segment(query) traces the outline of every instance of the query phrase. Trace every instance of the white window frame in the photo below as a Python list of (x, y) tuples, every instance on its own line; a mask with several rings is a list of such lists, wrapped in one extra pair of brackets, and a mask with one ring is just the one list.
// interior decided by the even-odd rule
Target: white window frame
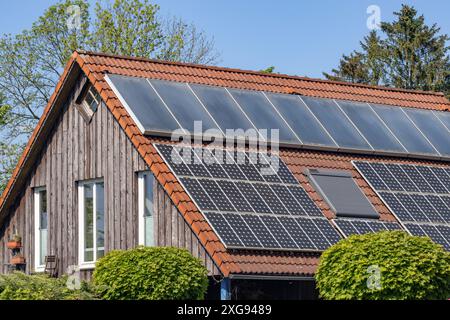
[[(46, 192), (46, 187), (40, 187), (34, 188), (34, 272), (41, 272), (45, 271), (45, 262), (41, 263), (40, 258), (41, 254), (40, 249), (41, 238), (40, 227), (40, 210), (41, 192), (45, 190)], [(47, 251), (48, 249), (48, 239), (49, 219), (48, 204), (47, 200)]]
[[(152, 179), (154, 179), (153, 173), (150, 171), (143, 171), (138, 173), (138, 245), (145, 245), (145, 241), (146, 237), (145, 232), (145, 219), (144, 215), (145, 207), (144, 203), (145, 201), (145, 176), (148, 175), (152, 176)], [(154, 218), (154, 212), (152, 212), (153, 216)], [(153, 241), (154, 244), (154, 238)]]
[[(97, 243), (96, 239), (97, 227), (97, 188), (97, 184), (102, 183), (105, 189), (104, 180), (102, 179), (96, 179), (94, 180), (87, 180), (78, 182), (78, 201), (79, 215), (78, 213), (79, 221), (79, 231), (78, 235), (79, 240), (78, 244), (79, 250), (78, 254), (79, 268), (82, 269), (91, 269), (95, 268), (95, 263), (97, 259)], [(87, 184), (93, 184), (93, 232), (94, 236), (93, 247), (93, 261), (85, 261), (84, 257), (85, 227), (85, 211), (84, 190), (84, 186)], [(104, 211), (104, 218), (106, 214)]]

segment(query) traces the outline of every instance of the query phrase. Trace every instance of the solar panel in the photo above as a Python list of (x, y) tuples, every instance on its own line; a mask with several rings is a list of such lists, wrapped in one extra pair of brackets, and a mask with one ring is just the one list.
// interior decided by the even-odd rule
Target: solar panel
[(294, 131), (305, 144), (329, 146), (333, 148), (337, 146), (322, 125), (301, 100), (298, 96), (294, 96), (282, 94), (275, 94), (267, 93), (266, 95), (278, 111)]
[(190, 86), (210, 114), (216, 121), (226, 136), (231, 136), (231, 134), (227, 134), (227, 129), (242, 129), (245, 131), (249, 129), (255, 130), (256, 129), (251, 123), (230, 95), (225, 89), (226, 88), (192, 84)]
[(239, 212), (254, 212), (254, 211), (244, 196), (239, 190), (237, 186), (231, 181), (225, 180), (217, 180), (217, 183), (222, 190), (228, 197), (232, 204), (236, 209)]
[(435, 193), (440, 193), (444, 194), (448, 193), (447, 189), (445, 187), (435, 175), (429, 167), (421, 166), (416, 166), (417, 170), (419, 171), (422, 176), (428, 183), (431, 186)]
[(192, 178), (180, 178), (180, 182), (185, 186), (189, 193), (189, 194), (197, 204), (201, 210), (210, 211), (214, 211), (218, 210), (213, 201), (205, 191), (197, 180)]
[[(272, 160), (279, 165), (271, 167), (275, 170), (273, 177), (278, 178), (271, 181), (250, 181), (243, 173), (253, 176), (268, 163), (260, 162), (259, 169), (249, 160), (255, 157), (254, 152), (247, 152), (222, 150), (218, 152), (209, 150), (203, 147), (186, 147), (155, 144), (157, 150), (172, 170), (181, 184), (223, 242), (229, 248), (309, 250), (322, 250), (335, 243), (339, 240), (339, 235), (323, 215), (320, 210), (299, 184), (284, 162), (278, 157), (271, 155)], [(208, 161), (203, 159), (205, 154), (211, 156)], [(170, 157), (175, 156), (176, 162)]]
[(127, 110), (130, 115), (137, 123), (141, 131), (145, 132), (148, 131), (170, 134), (175, 130), (180, 128), (179, 124), (149, 84), (147, 80), (143, 78), (128, 77), (110, 74), (108, 74), (107, 78), (118, 96), (121, 97), (121, 102)]
[(332, 219), (333, 223), (336, 225), (343, 235), (347, 237), (354, 234), (363, 234), (377, 232), (381, 231), (402, 230), (399, 224), (395, 222), (391, 222), (378, 220), (349, 219), (347, 218), (340, 218), (338, 219)]
[(297, 144), (301, 143), (294, 133), (284, 120), (273, 108), (262, 92), (245, 90), (229, 89), (229, 91), (247, 116), (258, 129), (267, 129), (267, 140), (272, 140), (273, 129), (277, 129), (278, 131), (280, 141), (283, 142)]
[(170, 81), (155, 80), (151, 78), (150, 82), (182, 127), (192, 133), (194, 132), (194, 121), (201, 121), (202, 130), (201, 133), (205, 130), (212, 129), (217, 129), (219, 134), (219, 129), (212, 118), (205, 110), (186, 83), (182, 83)]
[(371, 163), (372, 168), (376, 173), (383, 181), (385, 185), (390, 189), (388, 190), (397, 191), (404, 191), (403, 187), (401, 185), (395, 177), (388, 169), (383, 163)]
[(219, 211), (225, 211), (234, 212), (235, 210), (233, 206), (228, 199), (225, 193), (221, 189), (215, 180), (205, 179), (197, 179), (203, 189), (208, 195), (211, 199)]
[(280, 222), (287, 231), (291, 237), (296, 243), (298, 248), (306, 250), (307, 249), (314, 250), (318, 249), (309, 238), (307, 234), (295, 220), (293, 217), (280, 216), (279, 219)]
[(273, 184), (271, 187), (275, 194), (279, 196), (287, 210), (291, 215), (307, 215), (298, 201), (295, 197), (290, 191), (287, 186), (283, 185), (279, 185)]
[(367, 142), (339, 108), (333, 100), (312, 98), (308, 97), (302, 97), (302, 99), (327, 130), (336, 142), (340, 148), (360, 149), (367, 150), (373, 150)]
[(437, 152), (434, 148), (410, 120), (402, 109), (397, 107), (378, 105), (371, 105), (373, 109), (400, 141), (405, 148), (411, 153), (435, 154)]
[(403, 147), (391, 132), (373, 110), (367, 103), (361, 103), (345, 101), (338, 101), (338, 103), (346, 114), (357, 127), (359, 130), (369, 142), (374, 149), (390, 151), (404, 152), (405, 150)]
[(222, 215), (223, 214), (212, 212), (205, 212), (205, 217), (209, 220), (216, 231), (220, 236), (223, 242), (235, 247), (244, 247), (244, 245), (233, 229), (228, 223)]
[(255, 235), (252, 230), (247, 224), (241, 215), (237, 214), (229, 213), (223, 213), (224, 218), (234, 231), (245, 247), (256, 248), (260, 248), (263, 246)]
[(410, 165), (402, 165), (402, 169), (407, 173), (411, 180), (413, 180), (415, 184), (421, 192), (433, 193), (433, 189), (420, 173), (417, 168), (416, 166)]
[[(420, 236), (427, 236), (437, 243), (441, 245), (448, 251), (450, 251), (450, 242), (448, 241), (450, 238), (448, 237), (450, 234), (446, 231), (450, 230), (448, 226), (432, 225), (426, 224), (422, 224), (406, 223), (405, 226), (408, 231), (413, 235)], [(443, 233), (440, 232), (443, 231)]]
[[(450, 116), (445, 112), (379, 105), (373, 105), (348, 101), (322, 99), (318, 98), (269, 93), (260, 91), (229, 89), (222, 87), (124, 76), (108, 74), (105, 79), (144, 135), (170, 136), (174, 130), (185, 128), (178, 132), (206, 134), (205, 140), (220, 136), (247, 138), (271, 142), (279, 142), (296, 146), (323, 147), (335, 150), (354, 149), (364, 152), (411, 154), (421, 156), (450, 157), (450, 146), (447, 142), (450, 134)], [(279, 129), (279, 139), (270, 136), (271, 129)], [(269, 136), (265, 137), (256, 129), (269, 129)], [(198, 121), (198, 131), (194, 126), (194, 121)]]
[(450, 134), (447, 129), (437, 117), (431, 112), (426, 110), (422, 110), (415, 108), (404, 108), (404, 110), (407, 114), (412, 120), (419, 129), (433, 145), (442, 155), (450, 155), (450, 146), (449, 142), (450, 138)]
[(271, 213), (271, 211), (263, 199), (255, 189), (251, 183), (241, 182), (236, 182), (236, 185), (239, 190), (256, 213)]
[(264, 224), (258, 216), (254, 215), (242, 215), (242, 217), (249, 226), (251, 226), (252, 230), (255, 235), (259, 240), (264, 248), (273, 249), (280, 248), (280, 246), (271, 233)]
[(304, 189), (299, 186), (289, 186), (287, 187), (291, 193), (296, 199), (302, 207), (303, 211), (309, 216), (323, 216), (323, 215), (321, 211), (315, 204), (305, 191)]
[(289, 214), (288, 211), (278, 197), (272, 190), (268, 184), (255, 183), (253, 185), (256, 190), (269, 207), (273, 213), (278, 214)]
[(282, 248), (287, 249), (291, 249), (298, 248), (296, 244), (289, 234), (284, 228), (283, 226), (275, 216), (269, 215), (259, 217), (279, 244)]
[[(434, 241), (443, 245), (448, 251), (450, 247), (450, 237), (446, 232), (440, 233), (439, 229), (446, 230), (450, 227), (450, 198), (447, 187), (449, 177), (447, 173), (448, 168), (431, 167), (422, 165), (369, 163), (355, 161), (354, 165), (367, 181), (375, 190), (380, 197), (389, 208), (398, 218), (410, 233), (414, 235), (427, 235)], [(399, 183), (403, 190), (395, 190), (390, 182), (391, 177), (388, 177), (384, 172), (380, 173), (375, 169), (387, 167)], [(389, 192), (382, 185), (380, 189), (380, 180), (388, 186)], [(375, 173), (379, 178), (374, 179)]]

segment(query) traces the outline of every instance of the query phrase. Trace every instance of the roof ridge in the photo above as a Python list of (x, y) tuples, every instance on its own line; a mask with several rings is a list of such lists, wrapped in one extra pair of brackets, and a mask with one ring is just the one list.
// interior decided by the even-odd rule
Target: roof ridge
[(365, 88), (383, 91), (398, 92), (413, 94), (433, 95), (434, 96), (445, 97), (445, 95), (441, 92), (417, 90), (400, 88), (381, 86), (358, 83), (330, 80), (300, 76), (276, 73), (266, 73), (259, 71), (241, 69), (208, 65), (197, 64), (193, 63), (179, 62), (156, 59), (111, 54), (99, 52), (80, 50), (75, 51), (79, 54), (100, 56), (118, 59), (131, 60), (178, 66), (184, 66), (196, 68), (205, 69), (228, 72), (232, 72), (244, 74), (248, 74), (271, 77), (305, 81), (312, 82), (317, 82), (327, 84), (332, 84), (353, 87)]

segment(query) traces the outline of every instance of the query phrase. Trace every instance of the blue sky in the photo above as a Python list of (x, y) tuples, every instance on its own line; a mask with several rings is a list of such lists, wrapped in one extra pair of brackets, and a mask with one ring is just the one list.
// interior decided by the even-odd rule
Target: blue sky
[[(270, 0), (156, 0), (161, 7), (161, 14), (181, 16), (186, 20), (194, 23), (215, 38), (216, 47), (221, 56), (220, 65), (230, 67), (257, 70), (274, 65), (277, 72), (315, 77), (322, 77), (322, 71), (327, 71), (336, 66), (342, 53), (348, 53), (359, 47), (359, 42), (369, 31), (366, 25), (368, 15), (366, 11), (368, 6), (374, 4), (380, 7), (382, 21), (391, 21), (393, 17), (392, 12), (398, 10), (403, 2), (414, 6), (425, 16), (427, 23), (437, 23), (444, 33), (450, 34), (450, 1), (446, 0), (423, 1), (365, 0), (328, 1)], [(0, 0), (0, 33), (16, 33), (31, 26), (32, 22), (50, 5), (56, 2), (51, 0), (18, 0), (12, 1)]]

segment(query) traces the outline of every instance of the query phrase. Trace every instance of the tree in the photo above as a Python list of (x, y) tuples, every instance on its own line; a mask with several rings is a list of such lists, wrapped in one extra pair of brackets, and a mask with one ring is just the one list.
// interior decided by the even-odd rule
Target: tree
[(269, 73), (267, 74), (274, 73), (275, 67), (276, 66), (270, 66), (265, 69), (260, 70), (260, 72), (265, 73)]
[(0, 103), (0, 135), (2, 143), (0, 147), (0, 182), (8, 179), (10, 170), (4, 170), (1, 166), (6, 162), (11, 162), (17, 158), (16, 152), (20, 154), (26, 140), (34, 128), (71, 54), (78, 49), (97, 51), (107, 53), (196, 63), (211, 64), (217, 61), (218, 55), (214, 48), (214, 41), (201, 30), (177, 17), (164, 19), (159, 16), (159, 7), (146, 0), (116, 0), (112, 3), (96, 2), (94, 10), (90, 10), (88, 0), (63, 0), (51, 6), (33, 23), (31, 28), (17, 35), (3, 35), (0, 39), (0, 89), (3, 99)]
[(325, 299), (343, 299), (347, 300), (362, 299), (378, 300), (397, 299), (446, 299), (450, 297), (450, 253), (445, 251), (441, 245), (435, 244), (429, 237), (414, 237), (403, 231), (386, 231), (361, 235), (354, 235), (340, 241), (323, 252), (316, 275), (316, 281), (321, 297)]
[(332, 74), (323, 73), (327, 79), (335, 81), (344, 81), (354, 83), (368, 83), (368, 72), (364, 62), (364, 54), (354, 51), (349, 55), (343, 55), (339, 63), (339, 67), (336, 69), (332, 69)]
[(325, 77), (329, 79), (388, 86), (410, 89), (442, 91), (450, 95), (450, 59), (448, 53), (450, 48), (445, 43), (449, 39), (447, 35), (441, 35), (437, 25), (427, 26), (423, 15), (418, 16), (417, 11), (412, 7), (403, 4), (401, 10), (394, 13), (397, 19), (391, 23), (385, 22), (381, 23), (382, 38), (377, 35), (375, 31), (371, 31), (360, 44), (361, 52), (356, 51), (349, 56), (343, 55), (338, 67), (332, 70), (332, 74), (324, 73)]
[(423, 15), (417, 16), (417, 11), (412, 7), (403, 5), (401, 11), (394, 13), (398, 20), (391, 23), (382, 22), (381, 27), (386, 36), (384, 43), (385, 48), (389, 52), (387, 64), (389, 74), (390, 82), (393, 86), (410, 89), (433, 90), (441, 90), (446, 76), (450, 73), (450, 69), (448, 69), (449, 57), (447, 53), (449, 49), (446, 45), (446, 41), (449, 40), (448, 35), (439, 35), (440, 30), (435, 23), (430, 27), (425, 24), (425, 20)]

